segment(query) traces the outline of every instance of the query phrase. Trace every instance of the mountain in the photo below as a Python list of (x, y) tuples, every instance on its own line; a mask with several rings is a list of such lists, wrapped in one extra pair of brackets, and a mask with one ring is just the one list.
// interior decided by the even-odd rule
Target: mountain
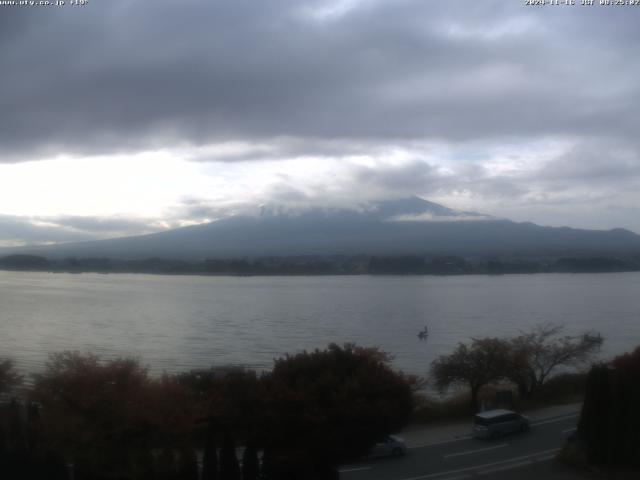
[(156, 257), (189, 259), (310, 255), (359, 255), (449, 254), (462, 255), (555, 255), (640, 253), (640, 236), (623, 229), (604, 231), (548, 227), (499, 219), (474, 212), (459, 212), (417, 197), (364, 205), (357, 209), (319, 208), (296, 211), (290, 211), (275, 207), (263, 206), (257, 216), (235, 216), (208, 223), (146, 235), (88, 242), (21, 248), (20, 252), (60, 258), (65, 256), (122, 258), (129, 259)]

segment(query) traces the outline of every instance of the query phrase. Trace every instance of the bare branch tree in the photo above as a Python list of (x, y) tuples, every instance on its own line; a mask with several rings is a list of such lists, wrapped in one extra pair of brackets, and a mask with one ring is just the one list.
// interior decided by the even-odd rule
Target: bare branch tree
[(587, 333), (575, 336), (561, 335), (564, 330), (563, 326), (550, 323), (545, 323), (535, 327), (532, 331), (519, 335), (510, 341), (511, 353), (506, 376), (517, 385), (521, 396), (529, 397), (548, 380), (552, 373), (560, 367), (576, 367), (591, 362), (603, 343), (602, 335), (595, 333)]

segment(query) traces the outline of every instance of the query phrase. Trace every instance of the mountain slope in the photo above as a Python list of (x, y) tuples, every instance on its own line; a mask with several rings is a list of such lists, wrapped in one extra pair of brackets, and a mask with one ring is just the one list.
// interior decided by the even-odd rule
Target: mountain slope
[(529, 223), (520, 223), (489, 217), (473, 212), (458, 212), (417, 197), (367, 205), (360, 210), (334, 209), (311, 209), (300, 212), (283, 212), (277, 209), (265, 207), (257, 217), (244, 216), (232, 217), (214, 222), (147, 235), (89, 242), (22, 248), (21, 252), (27, 252), (51, 257), (80, 256), (123, 258), (142, 258), (155, 257), (197, 259), (216, 257), (249, 256), (331, 255), (336, 254), (354, 255), (447, 254), (469, 255), (486, 254), (540, 254), (561, 255), (581, 253), (600, 254), (640, 252), (640, 236), (623, 229), (605, 231), (544, 227)]

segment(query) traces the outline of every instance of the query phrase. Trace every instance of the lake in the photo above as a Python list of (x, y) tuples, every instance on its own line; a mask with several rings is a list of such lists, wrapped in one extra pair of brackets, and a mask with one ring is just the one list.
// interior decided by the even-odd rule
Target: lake
[[(228, 277), (160, 276), (136, 274), (63, 274), (4, 272), (0, 272), (0, 357), (13, 357), (21, 370), (31, 372), (41, 369), (49, 353), (69, 349), (89, 351), (107, 358), (120, 355), (136, 355), (155, 372), (173, 372), (215, 365), (240, 364), (259, 369), (270, 368), (273, 359), (286, 353), (324, 347), (331, 342), (354, 342), (364, 346), (377, 346), (395, 355), (394, 365), (410, 373), (425, 375), (432, 360), (472, 337), (512, 335), (546, 321), (565, 324), (567, 334), (593, 330), (604, 334), (603, 359), (627, 351), (640, 344), (640, 273), (507, 275), (503, 276), (332, 276), (310, 277)], [(418, 339), (417, 334), (427, 323), (431, 335), (425, 342)]]

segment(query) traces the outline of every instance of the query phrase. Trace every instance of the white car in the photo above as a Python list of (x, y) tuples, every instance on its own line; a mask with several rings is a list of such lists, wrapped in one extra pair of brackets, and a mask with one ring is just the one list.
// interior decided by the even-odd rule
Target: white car
[(496, 439), (503, 435), (516, 432), (526, 432), (530, 429), (531, 420), (527, 417), (510, 410), (500, 409), (495, 409), (476, 414), (474, 418), (473, 434), (476, 438), (487, 439)]
[(389, 435), (382, 441), (375, 444), (368, 456), (368, 457), (373, 458), (392, 456), (397, 457), (402, 456), (406, 454), (407, 448), (404, 439), (394, 435)]

